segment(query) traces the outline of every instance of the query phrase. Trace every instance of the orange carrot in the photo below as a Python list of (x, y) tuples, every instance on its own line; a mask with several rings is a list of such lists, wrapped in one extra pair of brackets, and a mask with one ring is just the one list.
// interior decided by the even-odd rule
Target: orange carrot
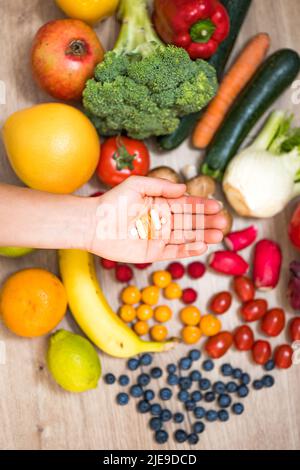
[(225, 117), (228, 111), (236, 98), (251, 79), (263, 61), (270, 46), (270, 38), (268, 34), (264, 33), (260, 33), (252, 38), (241, 53), (224, 78), (220, 86), (216, 96), (211, 102), (200, 120), (196, 126), (193, 136), (193, 143), (196, 148), (204, 148), (208, 146)]

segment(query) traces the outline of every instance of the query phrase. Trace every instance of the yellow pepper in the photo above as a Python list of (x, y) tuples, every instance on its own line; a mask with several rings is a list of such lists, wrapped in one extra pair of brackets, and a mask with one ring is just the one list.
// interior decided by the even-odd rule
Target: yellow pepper
[(65, 14), (69, 17), (78, 19), (86, 22), (90, 24), (93, 24), (104, 19), (105, 18), (114, 14), (118, 6), (119, 0), (56, 0), (57, 4)]

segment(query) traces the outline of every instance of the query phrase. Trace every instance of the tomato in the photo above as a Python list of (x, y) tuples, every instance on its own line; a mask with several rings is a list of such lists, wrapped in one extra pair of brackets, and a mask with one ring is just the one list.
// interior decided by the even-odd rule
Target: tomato
[(183, 324), (190, 326), (195, 326), (199, 323), (201, 315), (200, 310), (195, 306), (190, 306), (183, 308), (180, 312), (180, 319)]
[(288, 231), (291, 242), (293, 243), (296, 248), (300, 249), (300, 204), (299, 204), (294, 212), (291, 220), (289, 225), (289, 229)]
[(234, 279), (233, 284), (234, 290), (239, 299), (243, 302), (247, 302), (254, 299), (255, 293), (255, 288), (253, 283), (251, 279), (245, 276), (236, 276)]
[(145, 304), (150, 305), (154, 305), (158, 303), (160, 291), (158, 287), (151, 285), (153, 286), (148, 286), (143, 289), (142, 292), (142, 300)]
[(262, 319), (261, 326), (262, 331), (263, 331), (266, 335), (274, 337), (279, 335), (282, 331), (285, 325), (285, 312), (281, 309), (279, 308), (275, 308), (270, 310), (266, 313)]
[(182, 295), (182, 290), (179, 284), (174, 282), (171, 282), (164, 290), (164, 295), (167, 299), (172, 300), (180, 298)]
[(152, 318), (153, 316), (153, 310), (151, 306), (146, 304), (142, 304), (137, 308), (136, 312), (137, 318), (141, 321), (146, 321)]
[(162, 323), (166, 322), (170, 320), (172, 316), (172, 311), (169, 306), (165, 305), (161, 305), (156, 308), (154, 313), (154, 317), (156, 321)]
[(181, 333), (182, 339), (185, 344), (193, 344), (197, 343), (200, 339), (202, 335), (202, 333), (199, 327), (195, 326), (186, 326), (182, 329)]
[(154, 325), (150, 330), (150, 334), (152, 339), (155, 341), (164, 341), (168, 334), (168, 332), (167, 328), (163, 325)]
[(162, 271), (158, 271), (154, 272), (152, 277), (153, 279), (153, 284), (160, 288), (164, 288), (168, 286), (171, 283), (172, 279), (171, 274), (167, 271), (166, 271), (160, 270)]
[(149, 326), (147, 322), (145, 321), (138, 321), (134, 324), (133, 328), (137, 335), (142, 336), (146, 335), (149, 331)]
[(258, 364), (263, 365), (270, 359), (272, 351), (271, 352), (271, 347), (269, 342), (264, 340), (259, 340), (254, 343), (254, 344), (252, 348), (252, 356), (254, 361)]
[(102, 182), (109, 186), (116, 186), (132, 175), (137, 175), (144, 176), (148, 173), (150, 165), (150, 156), (147, 147), (143, 142), (125, 137), (117, 136), (119, 137), (112, 137), (107, 139), (102, 146), (100, 160), (96, 171), (99, 178)]
[(241, 351), (248, 351), (252, 349), (254, 342), (254, 335), (252, 329), (247, 325), (242, 325), (235, 330), (234, 337), (233, 337), (236, 348)]
[(258, 299), (254, 300), (251, 300), (245, 303), (241, 308), (241, 314), (245, 322), (253, 322), (258, 320), (264, 316), (266, 314), (268, 305), (267, 304), (266, 300), (262, 299)]
[(218, 334), (221, 329), (222, 325), (219, 319), (216, 317), (210, 314), (203, 316), (200, 321), (200, 328), (202, 332), (205, 336), (213, 336), (217, 334)]
[(141, 293), (139, 289), (135, 286), (127, 286), (123, 291), (121, 297), (122, 301), (126, 304), (133, 305), (138, 303), (141, 299)]
[(216, 314), (223, 314), (230, 308), (232, 300), (232, 297), (230, 293), (226, 291), (217, 294), (213, 297), (210, 303), (210, 309)]
[(292, 366), (292, 362), (293, 350), (290, 345), (284, 344), (279, 346), (278, 346), (275, 351), (274, 358), (275, 363), (277, 367), (282, 369), (286, 369)]
[(289, 331), (291, 340), (292, 341), (300, 340), (300, 317), (295, 317), (290, 323), (289, 327)]
[(126, 305), (122, 305), (119, 312), (120, 318), (126, 323), (131, 323), (136, 317), (136, 312), (135, 308), (131, 305), (124, 304)]
[(228, 350), (232, 345), (233, 341), (232, 334), (226, 331), (223, 331), (214, 336), (209, 338), (207, 342), (206, 341), (205, 349), (209, 356), (215, 359), (222, 357)]

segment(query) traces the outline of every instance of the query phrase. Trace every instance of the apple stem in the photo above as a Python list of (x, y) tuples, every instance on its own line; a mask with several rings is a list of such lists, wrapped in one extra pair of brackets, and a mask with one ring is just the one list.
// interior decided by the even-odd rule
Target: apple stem
[(87, 46), (85, 42), (85, 41), (77, 39), (78, 40), (72, 40), (66, 50), (66, 55), (70, 55), (81, 56), (86, 55), (87, 51)]

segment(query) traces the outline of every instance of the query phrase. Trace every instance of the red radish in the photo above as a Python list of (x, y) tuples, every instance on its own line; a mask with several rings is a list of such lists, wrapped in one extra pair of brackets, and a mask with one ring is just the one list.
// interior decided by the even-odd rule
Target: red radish
[(236, 347), (239, 351), (247, 351), (252, 349), (254, 342), (254, 335), (252, 329), (247, 325), (242, 325), (235, 330), (233, 339)]
[(290, 345), (286, 344), (285, 344), (278, 346), (275, 351), (274, 357), (274, 361), (277, 367), (283, 369), (287, 369), (292, 366), (293, 349), (292, 349)]
[(276, 242), (267, 239), (263, 239), (257, 243), (255, 247), (254, 258), (253, 276), (255, 287), (260, 290), (270, 290), (276, 287), (278, 283), (279, 279), (282, 261), (282, 255), (281, 250), (279, 246)]
[(169, 265), (167, 268), (171, 275), (173, 280), (175, 280), (179, 279), (183, 277), (185, 273), (185, 269), (183, 265), (181, 263), (177, 262), (174, 262), (170, 264)]
[(138, 263), (134, 264), (134, 267), (138, 269), (143, 270), (147, 268), (153, 264), (151, 263)]
[(268, 306), (266, 300), (262, 299), (257, 299), (246, 302), (241, 308), (240, 311), (244, 321), (249, 322), (253, 322), (258, 320), (264, 316), (266, 314)]
[(187, 270), (188, 274), (191, 278), (196, 279), (201, 278), (205, 273), (206, 269), (205, 265), (201, 262), (193, 262), (188, 265)]
[(238, 276), (242, 276), (248, 271), (249, 267), (248, 263), (239, 255), (237, 253), (229, 251), (217, 251), (212, 254), (209, 260), (209, 266), (216, 271), (227, 275)]
[(233, 285), (235, 293), (242, 302), (247, 302), (254, 299), (255, 293), (255, 288), (253, 283), (251, 279), (245, 276), (238, 276), (234, 278), (234, 280)]
[(126, 265), (118, 265), (116, 268), (115, 273), (116, 279), (120, 282), (125, 283), (130, 281), (133, 277), (133, 273), (132, 268)]
[(101, 265), (103, 268), (108, 270), (112, 269), (116, 267), (118, 263), (114, 261), (109, 260), (104, 258), (103, 257), (100, 261)]
[(181, 300), (186, 304), (190, 304), (194, 303), (197, 299), (198, 295), (196, 291), (192, 288), (186, 288), (182, 291), (182, 295)]
[(205, 346), (205, 349), (208, 355), (214, 359), (216, 359), (222, 357), (228, 350), (232, 345), (233, 343), (233, 339), (232, 334), (226, 331), (223, 331), (214, 336), (209, 338)]
[(290, 323), (289, 328), (290, 338), (292, 342), (300, 340), (300, 317), (295, 317)]
[(300, 249), (300, 205), (299, 203), (296, 209), (293, 214), (291, 221), (290, 221), (288, 233), (291, 241), (296, 248)]
[(252, 348), (252, 356), (254, 361), (258, 364), (263, 365), (270, 359), (272, 352), (270, 344), (268, 341), (261, 340), (257, 340), (254, 344)]
[(285, 323), (285, 313), (282, 309), (278, 308), (274, 308), (270, 310), (269, 310), (264, 316), (261, 323), (261, 328), (264, 333), (268, 336), (275, 337), (279, 335), (282, 331), (284, 329)]
[(256, 240), (257, 234), (257, 228), (253, 225), (249, 227), (240, 231), (232, 232), (227, 235), (224, 240), (226, 245), (230, 250), (235, 251), (239, 251), (246, 248), (252, 244)]

